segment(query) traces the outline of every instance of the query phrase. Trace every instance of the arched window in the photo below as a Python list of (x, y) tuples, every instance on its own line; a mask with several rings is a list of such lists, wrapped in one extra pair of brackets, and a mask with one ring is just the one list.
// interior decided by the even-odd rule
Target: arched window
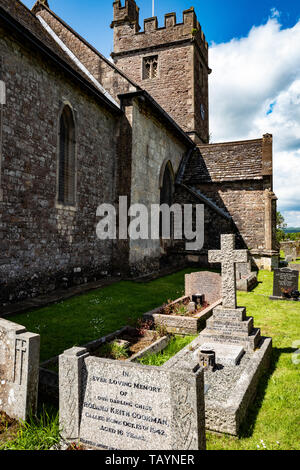
[(168, 204), (170, 207), (173, 203), (173, 197), (174, 187), (172, 171), (171, 163), (169, 162), (166, 166), (165, 168), (162, 185), (160, 193), (160, 204)]
[(74, 206), (75, 204), (75, 125), (72, 111), (70, 107), (66, 105), (63, 110), (60, 119), (59, 146), (59, 154), (58, 197), (58, 202), (63, 205)]
[[(169, 160), (165, 167), (161, 185), (160, 192), (160, 204), (167, 204), (170, 208), (173, 204), (174, 188), (174, 179), (172, 165)], [(161, 246), (164, 251), (167, 247), (172, 245), (173, 238), (174, 232), (174, 216), (171, 212), (170, 225), (171, 223), (170, 230), (171, 240), (164, 240), (162, 237), (162, 214), (160, 214), (160, 232)]]

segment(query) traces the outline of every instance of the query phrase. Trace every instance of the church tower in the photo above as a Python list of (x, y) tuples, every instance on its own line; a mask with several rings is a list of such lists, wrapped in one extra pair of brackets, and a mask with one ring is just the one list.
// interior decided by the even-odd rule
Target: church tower
[(125, 73), (149, 93), (197, 144), (208, 143), (209, 139), (208, 75), (211, 71), (208, 64), (208, 46), (193, 7), (183, 12), (183, 19), (182, 23), (177, 23), (175, 13), (166, 14), (163, 28), (158, 26), (157, 16), (144, 20), (144, 31), (140, 31), (139, 20), (139, 9), (134, 0), (125, 0), (125, 7), (119, 0), (113, 3), (114, 11), (114, 18), (111, 26), (114, 30), (114, 51), (111, 55), (116, 65)]

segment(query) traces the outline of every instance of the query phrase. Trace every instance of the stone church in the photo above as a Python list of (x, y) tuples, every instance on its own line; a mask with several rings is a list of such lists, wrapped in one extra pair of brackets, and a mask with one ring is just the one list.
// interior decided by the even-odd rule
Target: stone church
[[(134, 277), (156, 273), (164, 266), (180, 267), (192, 262), (199, 266), (207, 264), (207, 250), (219, 248), (221, 233), (237, 233), (238, 244), (251, 250), (252, 262), (259, 268), (272, 269), (278, 260), (278, 248), (275, 235), (276, 219), (276, 198), (272, 188), (272, 137), (269, 133), (255, 140), (220, 143), (209, 143), (209, 115), (208, 86), (209, 76), (208, 45), (193, 8), (185, 11), (179, 22), (174, 12), (166, 14), (164, 26), (159, 26), (156, 17), (145, 19), (143, 31), (139, 24), (139, 8), (134, 0), (114, 1), (113, 8), (114, 49), (111, 62), (53, 12), (47, 0), (38, 0), (31, 11), (18, 0), (0, 0), (0, 79), (6, 90), (2, 95), (1, 144), (0, 151), (0, 304), (16, 301), (50, 292), (62, 286), (84, 283), (112, 274)], [(96, 235), (97, 207), (103, 203), (113, 204), (118, 211), (119, 196), (127, 196), (129, 204), (187, 203), (204, 205), (205, 227), (204, 247), (198, 252), (187, 252), (182, 242), (174, 240), (99, 240)]]

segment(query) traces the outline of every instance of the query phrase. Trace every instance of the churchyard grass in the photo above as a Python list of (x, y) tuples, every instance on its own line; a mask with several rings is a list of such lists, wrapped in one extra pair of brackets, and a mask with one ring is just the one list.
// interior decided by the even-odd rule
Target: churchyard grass
[(43, 406), (41, 410), (39, 410), (37, 417), (32, 417), (26, 421), (28, 422), (18, 424), (17, 429), (11, 434), (9, 439), (5, 441), (0, 439), (0, 450), (47, 450), (49, 449), (60, 441), (59, 420), (58, 411), (51, 407), (47, 407)]
[(134, 322), (146, 312), (165, 303), (170, 299), (180, 298), (184, 292), (184, 275), (198, 270), (186, 269), (174, 274), (146, 283), (139, 283), (127, 281), (123, 281), (53, 305), (27, 313), (10, 316), (9, 320), (25, 326), (27, 330), (41, 335), (41, 362), (59, 354), (65, 350), (74, 346), (80, 346)]
[[(268, 300), (273, 288), (273, 274), (262, 270), (258, 277), (260, 284), (250, 293), (238, 292), (238, 306), (247, 306), (247, 315), (254, 317), (256, 326), (261, 328), (263, 336), (271, 336), (273, 340), (273, 349), (271, 367), (261, 380), (259, 386), (256, 398), (249, 410), (248, 416), (241, 430), (239, 439), (228, 436), (207, 433), (207, 448), (211, 450), (223, 449), (240, 450), (250, 449), (255, 450), (275, 449), (284, 450), (300, 450), (300, 441), (299, 376), (300, 364), (292, 363), (293, 355), (300, 345), (300, 302), (274, 301)], [(293, 345), (294, 341), (299, 341), (298, 346)]]
[(147, 355), (137, 361), (144, 365), (155, 366), (161, 366), (182, 349), (194, 340), (197, 336), (187, 336), (183, 337), (177, 336), (173, 338), (165, 349), (159, 353)]
[[(207, 433), (207, 449), (212, 450), (222, 449), (239, 450), (250, 449), (254, 450), (275, 449), (283, 450), (300, 449), (299, 368), (296, 352), (297, 348), (296, 341), (300, 341), (300, 303), (285, 301), (270, 301), (269, 297), (273, 290), (273, 274), (262, 270), (258, 275), (259, 284), (251, 293), (238, 292), (238, 306), (247, 306), (247, 314), (254, 317), (256, 326), (261, 328), (263, 336), (271, 336), (273, 340), (273, 350), (271, 368), (261, 379), (256, 398), (250, 408), (239, 438), (229, 436)], [(170, 298), (174, 299), (183, 294), (184, 274), (193, 270), (187, 270), (147, 283), (122, 282), (28, 314), (18, 315), (10, 319), (26, 326), (28, 330), (42, 333), (42, 361), (75, 344), (82, 344), (96, 337), (115, 330), (126, 324), (129, 317), (133, 320), (138, 318), (142, 313), (161, 304)], [(33, 426), (30, 432), (30, 423), (17, 440), (6, 444), (12, 448), (49, 448), (57, 437), (56, 418), (54, 414), (46, 428), (40, 420), (40, 432)]]

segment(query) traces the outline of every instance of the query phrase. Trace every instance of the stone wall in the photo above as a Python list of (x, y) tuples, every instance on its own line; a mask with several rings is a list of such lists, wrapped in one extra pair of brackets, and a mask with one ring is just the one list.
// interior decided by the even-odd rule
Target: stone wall
[[(162, 182), (162, 177), (166, 164), (170, 162), (175, 176), (182, 158), (187, 149), (185, 145), (182, 143), (169, 132), (165, 128), (153, 115), (147, 105), (140, 101), (134, 100), (132, 104), (132, 171), (131, 204), (140, 203), (145, 204), (150, 209), (151, 204), (160, 204), (160, 190)], [(130, 240), (130, 257), (131, 271), (134, 273), (146, 273), (157, 271), (161, 255), (160, 240), (153, 240)]]
[[(7, 85), (7, 104), (4, 110), (3, 135), (3, 164), (2, 169), (3, 199), (0, 203), (1, 219), (1, 234), (0, 238), (1, 260), (0, 267), (1, 303), (47, 292), (73, 281), (78, 283), (93, 279), (104, 270), (108, 270), (111, 264), (113, 249), (111, 242), (100, 242), (96, 237), (96, 210), (99, 203), (115, 201), (116, 129), (116, 118), (83, 90), (51, 60), (30, 47), (23, 37), (18, 37), (1, 26), (0, 35), (0, 55), (2, 59), (2, 77)], [(58, 126), (60, 113), (65, 102), (73, 108), (76, 125), (77, 191), (77, 207), (66, 208), (56, 204), (57, 178)]]
[[(220, 248), (220, 234), (233, 233), (233, 232), (237, 233), (237, 230), (233, 222), (230, 218), (226, 218), (219, 214), (206, 204), (204, 204), (204, 221), (205, 225), (204, 230), (204, 246), (199, 252), (197, 251), (188, 253), (185, 249), (185, 240), (179, 241), (175, 241), (173, 251), (177, 253), (184, 252), (187, 256), (191, 256), (190, 260), (195, 262), (199, 267), (199, 263), (203, 266), (208, 265), (207, 254), (208, 250)], [(175, 202), (182, 204), (203, 204), (203, 201), (198, 199), (185, 188), (181, 186), (176, 187)], [(239, 236), (237, 239), (237, 247), (239, 248), (244, 247), (243, 241)], [(193, 228), (195, 230), (195, 224)]]
[(263, 139), (198, 146), (200, 154), (195, 153), (186, 166), (184, 178), (184, 183), (197, 189), (230, 214), (233, 219), (235, 227), (241, 235), (246, 246), (250, 249), (263, 252), (277, 250), (276, 234), (274, 222), (276, 215), (276, 198), (272, 192), (272, 174), (270, 175), (270, 164), (272, 168), (272, 136), (266, 135)]

